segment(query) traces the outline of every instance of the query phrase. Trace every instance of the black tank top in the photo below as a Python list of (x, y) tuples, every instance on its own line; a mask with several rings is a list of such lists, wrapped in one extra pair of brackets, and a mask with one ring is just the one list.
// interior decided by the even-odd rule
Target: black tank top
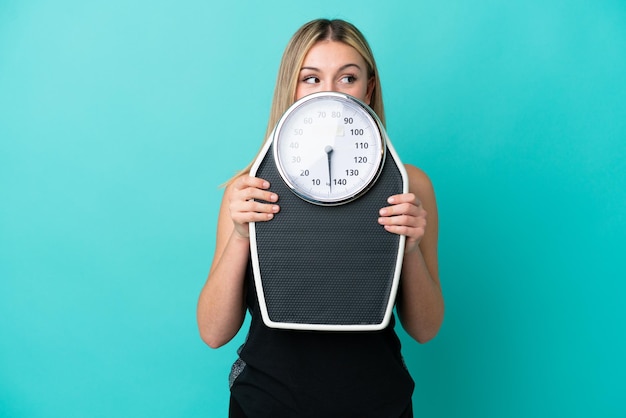
[(405, 366), (400, 351), (400, 342), (394, 330), (395, 318), (391, 319), (389, 326), (382, 331), (366, 332), (332, 332), (284, 330), (268, 328), (262, 320), (253, 280), (251, 265), (249, 265), (247, 275), (247, 302), (251, 317), (250, 329), (246, 340), (239, 350), (239, 358), (233, 366), (230, 378), (231, 394), (249, 418), (321, 418), (342, 418), (357, 417), (388, 418), (399, 417), (410, 403), (414, 387), (414, 383)]

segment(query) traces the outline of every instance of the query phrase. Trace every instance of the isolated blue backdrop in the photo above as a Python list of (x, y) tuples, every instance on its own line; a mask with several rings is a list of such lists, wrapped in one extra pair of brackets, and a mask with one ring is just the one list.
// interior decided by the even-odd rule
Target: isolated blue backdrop
[(377, 55), (387, 105), (389, 134), (402, 159), (426, 169), (436, 186), (441, 222), (440, 262), (448, 313), (438, 338), (420, 346), (401, 332), (407, 364), (416, 380), (415, 407), (419, 417), (626, 417), (624, 400), (626, 368), (624, 247), (626, 188), (626, 3), (620, 0), (430, 1), (295, 2), (105, 1), (0, 0), (0, 417), (224, 417), (227, 409), (227, 374), (245, 334), (217, 351), (202, 345), (195, 327), (195, 303), (211, 262), (221, 183), (251, 160), (262, 141), (279, 59), (289, 37), (304, 22), (317, 17), (348, 18), (363, 30)]

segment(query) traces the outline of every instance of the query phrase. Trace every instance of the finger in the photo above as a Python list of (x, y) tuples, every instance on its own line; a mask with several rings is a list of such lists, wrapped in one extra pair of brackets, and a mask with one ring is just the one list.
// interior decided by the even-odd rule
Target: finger
[(411, 228), (423, 228), (426, 226), (427, 222), (425, 217), (405, 215), (399, 215), (397, 216), (389, 216), (379, 217), (378, 220), (379, 224), (386, 226), (397, 226)]
[(426, 229), (426, 223), (424, 219), (412, 224), (397, 221), (393, 218), (386, 218), (386, 222), (380, 222), (386, 231), (400, 235), (404, 235), (411, 240), (421, 240), (425, 233)]
[(421, 204), (420, 200), (419, 200), (415, 194), (411, 193), (402, 193), (404, 194), (399, 194), (390, 196), (387, 200), (389, 204), (393, 205), (403, 203), (412, 203), (416, 205), (416, 206), (420, 206)]
[(419, 244), (423, 238), (425, 234), (425, 228), (410, 228), (405, 226), (385, 225), (384, 228), (387, 232), (399, 235), (406, 236), (406, 244), (405, 251), (409, 252), (414, 250)]
[(382, 208), (381, 208), (379, 212), (380, 216), (397, 216), (402, 215), (419, 216), (423, 209), (411, 203), (402, 203)]
[(230, 208), (233, 219), (243, 222), (247, 222), (254, 221), (255, 214), (275, 214), (280, 210), (279, 205), (264, 203), (254, 200), (247, 200), (245, 201), (237, 200), (232, 202)]
[(421, 239), (425, 232), (425, 225), (417, 227), (412, 227), (405, 225), (395, 225), (392, 224), (388, 225), (384, 225), (385, 230), (400, 235), (404, 235), (408, 238), (413, 239)]
[(272, 192), (255, 188), (249, 187), (236, 193), (236, 199), (242, 201), (254, 201), (252, 200), (271, 202), (276, 202), (278, 199), (278, 195)]
[(262, 222), (270, 220), (275, 216), (273, 212), (268, 213), (266, 212), (237, 212), (239, 213), (234, 213), (232, 219), (237, 224), (247, 224), (251, 222)]
[(275, 213), (279, 211), (279, 206), (274, 204), (269, 203), (265, 203), (254, 200), (243, 202), (241, 208), (242, 208), (241, 212), (264, 213)]
[(255, 199), (258, 200), (262, 200), (270, 202), (276, 202), (278, 199), (278, 195), (265, 189), (270, 186), (267, 181), (257, 178), (247, 177), (249, 178), (239, 181), (235, 188), (233, 194), (233, 201), (247, 201)]
[(247, 230), (249, 223), (254, 222), (263, 222), (268, 221), (273, 219), (275, 215), (278, 211), (278, 208), (274, 208), (276, 209), (269, 212), (264, 211), (254, 212), (233, 212), (231, 216), (236, 228), (238, 227)]
[(243, 175), (238, 178), (235, 185), (235, 188), (241, 190), (249, 187), (261, 189), (269, 189), (270, 183), (264, 179), (248, 175)]

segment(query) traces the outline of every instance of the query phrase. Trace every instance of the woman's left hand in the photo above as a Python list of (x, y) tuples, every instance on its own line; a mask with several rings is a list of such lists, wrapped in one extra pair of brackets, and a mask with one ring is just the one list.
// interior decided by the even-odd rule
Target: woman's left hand
[(427, 213), (422, 206), (420, 201), (414, 193), (406, 193), (390, 196), (388, 199), (389, 206), (380, 209), (378, 222), (389, 232), (406, 236), (405, 249), (405, 254), (417, 250), (420, 242), (424, 235), (427, 222)]

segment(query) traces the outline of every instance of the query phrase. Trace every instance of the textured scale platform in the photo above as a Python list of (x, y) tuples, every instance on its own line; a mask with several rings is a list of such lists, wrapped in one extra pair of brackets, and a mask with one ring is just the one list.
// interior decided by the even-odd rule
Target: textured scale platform
[(399, 255), (399, 236), (388, 232), (377, 222), (379, 209), (387, 205), (388, 196), (403, 192), (403, 178), (392, 156), (388, 154), (378, 180), (366, 194), (349, 203), (336, 206), (320, 206), (305, 201), (292, 193), (280, 176), (274, 162), (271, 147), (258, 167), (255, 175), (269, 181), (273, 192), (278, 193), (281, 210), (272, 221), (255, 223), (255, 240), (258, 266), (255, 270), (256, 280), (262, 282), (262, 295), (270, 322), (277, 324), (304, 324), (306, 329), (322, 329), (329, 324), (334, 330), (344, 326), (369, 325), (374, 326), (382, 324), (387, 310), (393, 302), (391, 296)]

